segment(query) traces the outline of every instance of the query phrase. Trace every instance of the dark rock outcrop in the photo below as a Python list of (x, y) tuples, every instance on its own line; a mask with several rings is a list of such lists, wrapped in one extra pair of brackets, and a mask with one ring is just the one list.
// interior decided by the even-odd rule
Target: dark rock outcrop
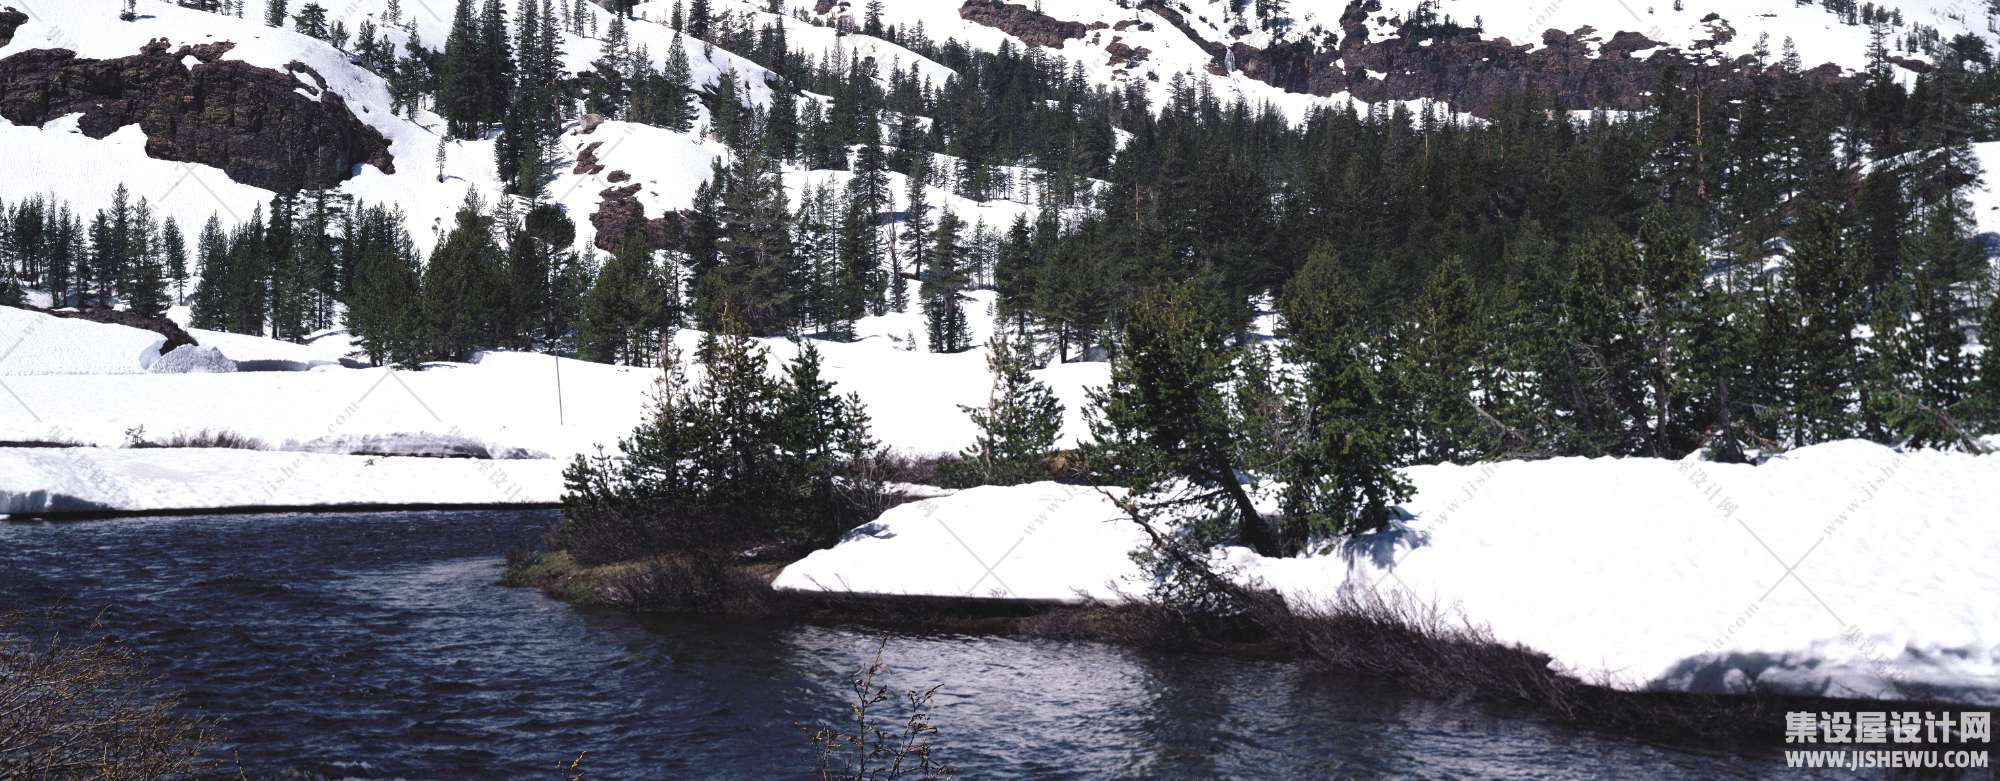
[(6, 304), (13, 307), (56, 317), (76, 319), (100, 323), (124, 326), (156, 332), (166, 339), (159, 351), (164, 354), (184, 345), (198, 345), (195, 339), (176, 323), (163, 317), (144, 317), (128, 311), (94, 307), (77, 310), (60, 310), (46, 309), (24, 304)]
[(593, 142), (583, 146), (578, 155), (572, 173), (582, 175), (595, 175), (602, 172), (605, 167), (596, 157), (596, 151), (602, 146), (603, 142)]
[[(1730, 98), (1747, 93), (1757, 66), (1747, 57), (1718, 63), (1715, 48), (1733, 38), (1734, 30), (1720, 17), (1706, 20), (1711, 34), (1689, 52), (1674, 48), (1636, 32), (1616, 32), (1607, 39), (1588, 27), (1571, 32), (1547, 30), (1538, 49), (1503, 38), (1486, 39), (1473, 29), (1439, 24), (1403, 24), (1392, 37), (1370, 41), (1367, 18), (1378, 7), (1367, 0), (1351, 1), (1342, 18), (1343, 33), (1336, 48), (1298, 40), (1262, 49), (1238, 42), (1227, 46), (1201, 39), (1177, 12), (1154, 0), (1140, 6), (1159, 15), (1213, 55), (1210, 71), (1220, 74), (1227, 55), (1244, 75), (1288, 91), (1320, 95), (1347, 94), (1364, 101), (1437, 99), (1460, 111), (1488, 117), (1508, 95), (1531, 91), (1556, 100), (1566, 109), (1640, 110), (1648, 106), (1648, 94), (1669, 71), (1686, 84), (1700, 84)], [(1837, 67), (1827, 64), (1804, 74), (1808, 83), (1835, 84), (1845, 80)]]
[(1000, 0), (966, 0), (959, 10), (960, 17), (965, 20), (999, 29), (1030, 45), (1051, 48), (1062, 48), (1066, 40), (1082, 38), (1092, 27), (1079, 22), (1059, 20), (1039, 12), (1028, 6), (1007, 3)]
[(1109, 57), (1109, 65), (1114, 67), (1134, 65), (1146, 61), (1152, 52), (1144, 47), (1134, 48), (1116, 39), (1105, 47)]
[[(167, 42), (156, 40), (136, 55), (108, 60), (83, 59), (66, 49), (32, 49), (0, 60), (0, 115), (17, 124), (36, 125), (73, 113), (82, 113), (78, 129), (94, 139), (136, 122), (147, 137), (146, 153), (153, 158), (211, 165), (239, 183), (280, 191), (331, 188), (351, 177), (356, 166), (366, 163), (392, 174), (393, 160), (382, 134), (358, 120), (338, 95), (324, 89), (324, 79), (303, 64), (292, 63), (286, 73), (219, 58), (231, 44), (208, 44), (169, 51)], [(185, 57), (197, 59), (192, 69), (182, 64)]]
[(28, 21), (28, 17), (22, 12), (11, 7), (0, 7), (0, 46), (5, 46), (11, 43), (14, 34), (17, 29)]
[(677, 213), (671, 213), (660, 218), (648, 219), (637, 196), (641, 186), (638, 182), (611, 188), (601, 191), (599, 209), (590, 217), (596, 231), (595, 246), (606, 252), (616, 252), (622, 240), (635, 225), (643, 232), (651, 248), (655, 250), (680, 248), (683, 244), (685, 220)]

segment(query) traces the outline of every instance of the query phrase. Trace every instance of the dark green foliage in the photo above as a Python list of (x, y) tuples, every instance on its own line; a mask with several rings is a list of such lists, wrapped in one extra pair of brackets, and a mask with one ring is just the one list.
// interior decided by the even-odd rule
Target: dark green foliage
[(361, 210), (348, 240), (348, 258), (355, 271), (347, 303), (346, 320), (352, 338), (374, 365), (400, 364), (413, 366), (425, 358), (422, 328), (421, 276), (414, 247), (403, 225), (402, 213), (378, 205)]
[(1489, 401), (1493, 382), (1486, 353), (1490, 331), (1482, 299), (1460, 257), (1447, 258), (1434, 272), (1417, 302), (1414, 325), (1403, 340), (1406, 350), (1398, 370), (1412, 403), (1411, 456), (1418, 462), (1465, 462), (1493, 455), (1498, 433), (1478, 408)]
[[(962, 303), (962, 293), (969, 285), (965, 267), (966, 248), (959, 242), (960, 220), (947, 209), (939, 219), (931, 239), (930, 270), (924, 275), (920, 292), (925, 313), (929, 347), (932, 352), (947, 353), (960, 352), (970, 347), (969, 325)], [(900, 286), (903, 280), (897, 279), (893, 283)]]
[(792, 254), (790, 217), (777, 163), (755, 146), (742, 150), (731, 166), (719, 166), (713, 179), (716, 264), (704, 270), (698, 261), (693, 267), (700, 275), (695, 292), (698, 322), (711, 329), (729, 316), (738, 320), (753, 334), (761, 336), (787, 333), (799, 325), (801, 272)]
[(1382, 335), (1370, 328), (1357, 290), (1330, 249), (1316, 250), (1298, 275), (1288, 282), (1279, 303), (1287, 338), (1286, 357), (1303, 368), (1295, 420), (1304, 435), (1279, 469), (1284, 481), (1285, 528), (1291, 547), (1302, 545), (1314, 536), (1375, 530), (1386, 526), (1391, 506), (1406, 498), (1411, 488), (1396, 470), (1407, 462), (1407, 446), (1400, 435), (1402, 409), (1394, 376), (1383, 369), (1394, 357), (1381, 351)]
[(806, 346), (777, 381), (769, 376), (765, 349), (731, 325), (702, 348), (702, 380), (691, 383), (671, 351), (649, 419), (620, 444), (626, 458), (579, 458), (567, 471), (564, 517), (556, 543), (588, 564), (691, 550), (729, 548), (782, 540), (818, 545), (831, 540), (859, 518), (864, 496), (873, 489), (852, 470), (875, 448), (867, 433), (868, 416), (856, 397), (836, 397), (821, 376), (818, 352)]
[(501, 322), (507, 307), (505, 254), (493, 238), (492, 218), (474, 195), (470, 194), (457, 213), (453, 228), (434, 251), (424, 271), (422, 324), (425, 352), (432, 358), (461, 361), (479, 348), (499, 346), (507, 341)]
[(586, 360), (633, 365), (651, 365), (658, 359), (681, 316), (677, 281), (655, 262), (644, 235), (635, 231), (624, 238), (617, 253), (603, 266), (583, 303), (578, 336), (578, 355)]
[(962, 453), (961, 460), (973, 483), (993, 485), (1010, 485), (1046, 479), (1049, 473), (1044, 462), (1053, 450), (1063, 427), (1064, 408), (1048, 388), (1033, 377), (1034, 356), (1032, 343), (998, 334), (987, 342), (987, 365), (993, 381), (985, 407), (961, 406), (980, 431), (973, 445)]
[(1112, 364), (1110, 385), (1092, 393), (1088, 417), (1095, 440), (1088, 457), (1101, 482), (1127, 487), (1136, 495), (1148, 495), (1181, 480), (1198, 494), (1187, 501), (1207, 511), (1205, 519), (1196, 523), (1196, 533), (1216, 542), (1232, 537), (1266, 555), (1277, 555), (1280, 546), (1243, 484), (1243, 427), (1236, 424), (1228, 395), (1234, 383), (1236, 351), (1228, 345), (1225, 323), (1200, 307), (1198, 294), (1188, 285), (1168, 285), (1141, 291), (1128, 312), (1123, 334), (1125, 349)]

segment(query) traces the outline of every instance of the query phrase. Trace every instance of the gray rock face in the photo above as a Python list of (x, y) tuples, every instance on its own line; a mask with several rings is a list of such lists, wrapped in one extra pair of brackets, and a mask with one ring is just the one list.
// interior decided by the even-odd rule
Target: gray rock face
[(148, 370), (153, 373), (232, 373), (238, 370), (236, 363), (215, 347), (183, 345), (160, 356)]
[[(214, 165), (236, 182), (278, 191), (331, 188), (351, 177), (358, 165), (369, 164), (393, 174), (393, 160), (382, 134), (358, 120), (338, 95), (323, 89), (324, 80), (308, 66), (294, 62), (287, 73), (220, 58), (233, 44), (207, 44), (170, 51), (167, 41), (157, 39), (132, 56), (103, 60), (84, 59), (67, 49), (31, 49), (0, 60), (0, 115), (17, 124), (36, 125), (73, 113), (82, 113), (78, 128), (91, 138), (102, 138), (123, 127), (137, 123), (147, 137), (146, 152), (151, 158)], [(183, 64), (183, 57), (199, 60), (191, 69)]]
[(1006, 3), (1001, 0), (966, 0), (959, 10), (961, 18), (1005, 31), (1031, 45), (1052, 48), (1062, 48), (1067, 40), (1082, 37), (1094, 28), (1078, 22), (1055, 19), (1028, 6)]
[(8, 45), (11, 41), (16, 30), (28, 20), (27, 16), (18, 10), (11, 7), (0, 7), (0, 46)]

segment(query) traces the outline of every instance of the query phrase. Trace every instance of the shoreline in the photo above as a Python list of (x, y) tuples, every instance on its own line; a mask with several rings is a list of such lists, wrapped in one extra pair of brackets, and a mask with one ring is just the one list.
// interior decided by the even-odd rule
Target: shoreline
[[(660, 561), (580, 566), (561, 551), (510, 554), (500, 584), (534, 589), (577, 608), (617, 610), (641, 618), (879, 628), (883, 630), (990, 635), (1027, 639), (1103, 643), (1137, 650), (1219, 655), (1306, 665), (1334, 673), (1382, 678), (1413, 693), (1445, 702), (1476, 701), (1571, 727), (1644, 742), (1687, 748), (1775, 754), (1783, 750), (1786, 712), (1987, 708), (1935, 700), (1876, 700), (1777, 693), (1713, 694), (1664, 690), (1626, 691), (1589, 683), (1550, 671), (1547, 655), (1371, 610), (1307, 616), (1287, 611), (1276, 632), (1264, 625), (1269, 618), (1238, 617), (1198, 628), (1176, 623), (1169, 611), (1146, 604), (795, 591), (772, 588), (770, 582), (786, 562), (736, 563), (731, 583), (750, 589), (696, 609), (660, 603), (662, 594), (633, 588), (652, 571), (684, 569), (682, 562)], [(1336, 648), (1314, 647), (1333, 637)]]
[(471, 511), (538, 510), (561, 509), (561, 503), (488, 502), (484, 503), (375, 503), (281, 505), (235, 505), (208, 507), (126, 510), (114, 509), (83, 511), (65, 511), (0, 514), (0, 523), (57, 523), (140, 517), (180, 517), (205, 515), (306, 514), (401, 512), (421, 512), (455, 510)]

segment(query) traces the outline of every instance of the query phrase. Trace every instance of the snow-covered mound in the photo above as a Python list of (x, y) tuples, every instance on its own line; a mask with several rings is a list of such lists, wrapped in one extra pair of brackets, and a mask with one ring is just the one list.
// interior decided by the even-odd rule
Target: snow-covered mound
[(1146, 593), (1146, 583), (1128, 553), (1144, 544), (1144, 535), (1093, 488), (1049, 483), (1013, 487), (982, 487), (900, 506), (848, 534), (837, 547), (815, 552), (785, 569), (774, 583), (778, 588), (880, 594), (907, 594), (986, 598), (1075, 601), (1081, 599), (1116, 600)]
[[(1991, 569), (2000, 547), (1992, 509), (2000, 504), (2000, 456), (1893, 450), (1866, 442), (1844, 441), (1800, 449), (1760, 466), (1643, 459), (1565, 459), (1409, 469), (1417, 493), (1404, 507), (1416, 517), (1403, 528), (1354, 540), (1321, 555), (1273, 561), (1239, 548), (1218, 552), (1240, 580), (1264, 583), (1300, 606), (1325, 605), (1340, 595), (1380, 597), (1438, 609), (1490, 630), (1495, 638), (1550, 654), (1558, 670), (1622, 689), (1739, 691), (1753, 684), (1795, 692), (1878, 698), (1933, 696), (2000, 703), (2000, 584)], [(1141, 542), (1108, 499), (1089, 489), (1042, 485), (977, 490), (899, 507), (834, 547), (793, 564), (779, 578), (780, 587), (949, 596), (990, 596), (1011, 586), (1019, 596), (1109, 595), (1104, 583), (1132, 583), (1137, 571), (1123, 555)]]
[(163, 355), (148, 368), (151, 373), (228, 373), (237, 371), (237, 364), (213, 346), (182, 345)]
[(0, 515), (40, 513), (172, 511), (250, 507), (297, 507), (373, 505), (461, 505), (554, 503), (562, 491), (560, 464), (550, 461), (478, 461), (462, 459), (383, 458), (223, 449), (143, 449), (37, 448), (0, 450), (0, 474), (8, 478), (0, 488)]
[(41, 375), (127, 374), (145, 372), (158, 358), (166, 337), (156, 332), (130, 327), (55, 316), (12, 307), (0, 307), (0, 376)]

